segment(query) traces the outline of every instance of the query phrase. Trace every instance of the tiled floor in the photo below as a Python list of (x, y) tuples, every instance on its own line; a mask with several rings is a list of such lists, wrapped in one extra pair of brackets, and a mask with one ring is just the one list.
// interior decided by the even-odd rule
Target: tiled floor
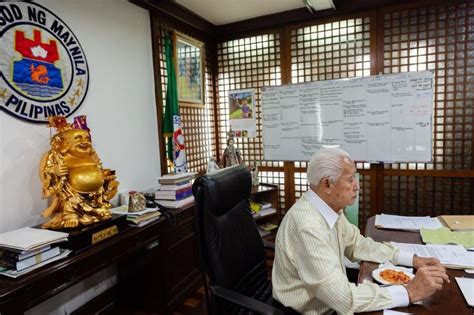
[[(178, 305), (175, 310), (172, 311), (171, 315), (207, 315), (207, 310), (205, 300), (204, 288), (200, 287), (194, 292), (189, 296), (185, 297)], [(127, 308), (124, 308), (119, 306), (118, 309), (114, 309), (111, 313), (115, 315), (166, 315), (161, 312), (151, 312)]]
[(171, 315), (203, 315), (207, 314), (207, 310), (205, 300), (205, 295), (204, 288), (202, 287), (190, 296), (185, 299)]

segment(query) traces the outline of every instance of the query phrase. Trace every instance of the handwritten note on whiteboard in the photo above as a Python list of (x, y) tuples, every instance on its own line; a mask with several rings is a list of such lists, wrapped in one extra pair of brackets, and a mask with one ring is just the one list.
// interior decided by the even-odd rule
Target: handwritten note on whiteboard
[(432, 136), (433, 89), (433, 73), (429, 71), (417, 72), (315, 82), (262, 88), (262, 120), (264, 156), (265, 160), (296, 161), (308, 161), (312, 154), (322, 147), (331, 146), (342, 147), (357, 161), (410, 162), (431, 162), (432, 154), (431, 140)]

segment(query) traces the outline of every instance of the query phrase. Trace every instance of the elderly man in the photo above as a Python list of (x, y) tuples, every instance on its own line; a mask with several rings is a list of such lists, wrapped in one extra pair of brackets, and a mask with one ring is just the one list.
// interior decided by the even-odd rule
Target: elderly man
[[(324, 314), (333, 310), (340, 314), (377, 310), (407, 305), (427, 298), (442, 288), (443, 282), (449, 280), (444, 268), (437, 259), (417, 257), (388, 245), (378, 243), (369, 238), (364, 238), (356, 227), (348, 222), (342, 213), (345, 207), (354, 203), (359, 186), (355, 177), (356, 169), (350, 157), (345, 151), (335, 148), (325, 148), (316, 153), (309, 162), (307, 171), (310, 188), (293, 206), (284, 217), (277, 234), (275, 256), (272, 279), (273, 285), (273, 296), (283, 304), (305, 314)], [(416, 267), (417, 271), (415, 278), (404, 287), (400, 285), (381, 287), (373, 283), (365, 283), (357, 285), (348, 281), (344, 264), (344, 256), (351, 260), (361, 260), (377, 262), (384, 262), (390, 260), (392, 263)]]

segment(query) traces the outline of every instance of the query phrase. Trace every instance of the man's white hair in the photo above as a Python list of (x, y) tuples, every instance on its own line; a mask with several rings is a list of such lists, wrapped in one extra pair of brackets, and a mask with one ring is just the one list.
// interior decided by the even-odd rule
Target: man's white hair
[(342, 172), (343, 162), (346, 158), (350, 161), (353, 161), (347, 152), (339, 148), (323, 148), (318, 151), (314, 153), (309, 162), (307, 169), (307, 176), (308, 182), (312, 185), (316, 186), (320, 184), (321, 180), (325, 178), (329, 179), (331, 183), (335, 183)]

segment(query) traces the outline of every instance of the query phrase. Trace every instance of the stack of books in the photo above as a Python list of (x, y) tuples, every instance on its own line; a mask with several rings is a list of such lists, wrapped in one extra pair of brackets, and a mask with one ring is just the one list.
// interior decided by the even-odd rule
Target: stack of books
[(133, 213), (129, 213), (127, 216), (127, 221), (131, 224), (129, 225), (140, 227), (146, 225), (159, 219), (161, 214), (157, 209), (147, 209), (142, 211)]
[(254, 218), (259, 218), (267, 216), (276, 213), (276, 209), (272, 207), (271, 203), (267, 202), (253, 202), (252, 200), (251, 204), (251, 208)]
[(265, 224), (258, 225), (258, 230), (261, 237), (267, 236), (271, 234), (272, 232), (273, 229), (274, 231), (277, 227), (278, 229), (278, 225), (271, 223), (263, 223)]
[(121, 207), (111, 208), (111, 212), (115, 214), (119, 214), (126, 215), (126, 219), (130, 226), (142, 227), (155, 221), (159, 219), (161, 214), (158, 208), (146, 208), (145, 210), (134, 212), (129, 212), (128, 207), (126, 206), (119, 206)]
[(31, 271), (51, 262), (58, 260), (67, 256), (71, 252), (54, 245), (61, 242), (67, 241), (68, 233), (27, 227), (7, 232), (0, 234), (0, 274), (15, 278)]
[(159, 189), (155, 191), (155, 198), (157, 203), (163, 207), (176, 209), (177, 208), (182, 208), (190, 204), (195, 200), (192, 194), (192, 179), (195, 177), (196, 173), (178, 173), (176, 174), (168, 174), (158, 178), (158, 181), (160, 185)]

